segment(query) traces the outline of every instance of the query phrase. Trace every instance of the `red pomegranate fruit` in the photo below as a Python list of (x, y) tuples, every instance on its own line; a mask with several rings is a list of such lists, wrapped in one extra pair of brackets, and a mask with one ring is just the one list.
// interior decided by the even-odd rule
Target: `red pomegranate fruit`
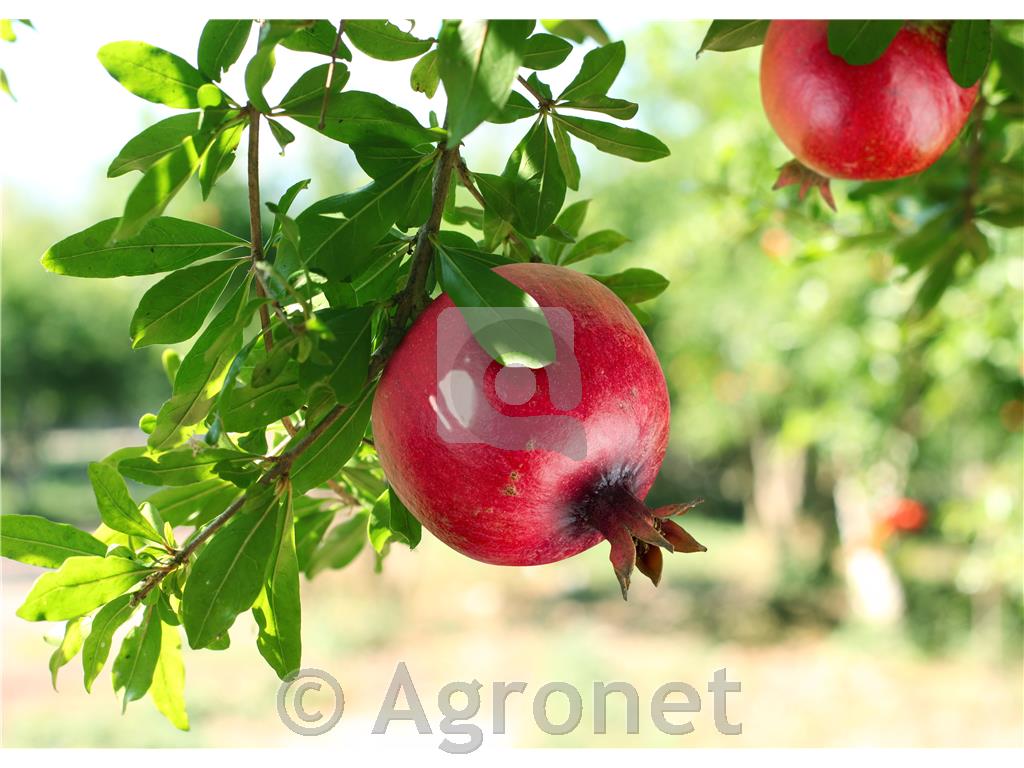
[(496, 268), (497, 272), (531, 295), (541, 306), (555, 337), (556, 360), (541, 370), (499, 366), (473, 338), (462, 315), (446, 294), (439, 295), (414, 323), (384, 370), (374, 401), (372, 419), (375, 443), (392, 489), (429, 531), (457, 551), (482, 562), (506, 565), (537, 565), (563, 560), (608, 539), (611, 546), (611, 561), (625, 599), (634, 566), (658, 585), (662, 566), (661, 548), (689, 553), (706, 550), (669, 517), (687, 511), (694, 504), (665, 506), (651, 511), (643, 502), (665, 455), (669, 426), (669, 400), (664, 376), (646, 335), (627, 307), (604, 284), (577, 272), (552, 265), (519, 263)]
[(834, 208), (827, 179), (888, 180), (915, 174), (930, 166), (952, 143), (965, 124), (974, 105), (979, 85), (964, 89), (951, 78), (946, 57), (946, 33), (937, 27), (911, 23), (903, 26), (881, 57), (866, 65), (852, 65), (828, 51), (828, 21), (772, 21), (764, 41), (760, 72), (761, 99), (770, 124), (797, 160), (784, 166), (775, 187), (800, 183), (802, 198), (810, 187), (817, 186), (830, 206)]

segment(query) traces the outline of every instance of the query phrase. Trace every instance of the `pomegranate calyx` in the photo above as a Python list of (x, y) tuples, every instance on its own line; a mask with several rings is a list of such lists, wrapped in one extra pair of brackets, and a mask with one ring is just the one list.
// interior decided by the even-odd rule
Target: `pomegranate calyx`
[(708, 550), (679, 525), (666, 517), (685, 513), (702, 501), (698, 499), (687, 504), (671, 505), (652, 510), (625, 488), (620, 486), (606, 489), (589, 500), (585, 514), (588, 522), (602, 534), (610, 544), (610, 560), (624, 599), (628, 599), (628, 592), (634, 567), (649, 578), (656, 588), (661, 580), (663, 564), (662, 549), (672, 552), (702, 552)]
[(798, 196), (800, 200), (804, 200), (809, 190), (813, 188), (818, 190), (822, 198), (833, 211), (837, 210), (830, 187), (830, 179), (812, 170), (794, 158), (779, 168), (780, 173), (772, 189), (774, 191), (790, 185), (799, 185), (799, 191)]

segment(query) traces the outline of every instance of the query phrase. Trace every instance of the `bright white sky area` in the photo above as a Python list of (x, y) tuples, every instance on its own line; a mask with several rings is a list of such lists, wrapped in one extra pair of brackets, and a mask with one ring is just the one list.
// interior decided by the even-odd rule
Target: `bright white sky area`
[[(35, 31), (17, 24), (18, 41), (0, 44), (0, 67), (6, 70), (17, 102), (0, 95), (0, 174), (5, 202), (60, 207), (68, 223), (89, 224), (89, 216), (117, 216), (120, 210), (85, 211), (99, 183), (127, 195), (139, 174), (104, 181), (106, 167), (123, 145), (143, 127), (179, 111), (147, 102), (125, 91), (101, 66), (95, 54), (104, 43), (121, 40), (140, 40), (172, 51), (195, 65), (196, 47), (204, 20), (198, 17), (182, 18), (174, 14), (116, 15), (69, 20), (55, 14), (34, 18)], [(261, 132), (261, 173), (264, 199), (274, 199), (288, 184), (311, 175), (314, 180), (304, 204), (340, 190), (317, 188), (312, 159), (337, 158), (339, 163), (352, 164), (347, 148), (286, 120), (297, 139), (283, 159), (268, 130)], [(415, 59), (399, 62), (376, 62), (355, 50), (347, 89), (373, 91), (406, 108), (426, 125), (429, 109), (444, 112), (443, 88), (431, 100), (411, 90), (407, 81)], [(484, 125), (479, 141), (468, 140), (465, 153), (472, 168), (474, 157), (484, 147), (489, 160), (485, 170), (500, 173), (498, 150), (507, 153), (528, 126), (525, 121), (509, 126)], [(276, 71), (266, 91), (272, 105), (301, 73), (326, 59), (309, 53), (298, 53), (279, 48)], [(245, 101), (242, 79), (245, 63), (255, 50), (255, 27), (245, 52), (224, 78), (221, 86), (237, 100)], [(574, 76), (585, 49), (577, 47), (568, 61), (557, 70), (541, 73), (556, 91)], [(413, 32), (424, 37), (436, 34), (440, 20), (418, 20)], [(638, 24), (606, 24), (613, 38), (623, 37)], [(241, 175), (245, 164), (237, 161), (229, 173)], [(630, 79), (628, 57), (623, 86)], [(394, 21), (407, 29), (410, 22)]]

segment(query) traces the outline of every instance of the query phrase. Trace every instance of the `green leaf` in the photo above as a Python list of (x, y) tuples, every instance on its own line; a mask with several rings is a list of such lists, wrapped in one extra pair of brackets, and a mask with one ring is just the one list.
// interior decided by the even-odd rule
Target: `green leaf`
[(146, 456), (128, 459), (121, 461), (118, 468), (122, 475), (139, 483), (156, 486), (183, 486), (208, 480), (215, 476), (213, 469), (216, 464), (223, 461), (235, 459), (240, 462), (249, 458), (246, 454), (229, 449), (211, 448), (195, 453), (191, 447), (185, 447), (161, 454), (156, 459)]
[(497, 361), (503, 365), (524, 365), (534, 369), (544, 367), (554, 360), (555, 350), (552, 334), (542, 311), (534, 299), (517, 286), (495, 272), (458, 252), (438, 244), (437, 248), (440, 265), (440, 281), (444, 291), (460, 309), (478, 343)]
[(337, 58), (349, 61), (353, 58), (351, 52), (344, 43), (338, 40), (336, 24), (323, 20), (316, 20), (310, 25), (305, 26), (290, 34), (281, 41), (281, 45), (286, 48), (295, 51), (315, 53), (329, 56), (335, 51)]
[(248, 124), (248, 120), (240, 120), (221, 129), (217, 134), (200, 160), (198, 175), (204, 200), (208, 198), (214, 184), (228, 169), (234, 162), (237, 148), (240, 142), (241, 136)]
[(423, 40), (403, 31), (386, 20), (368, 20), (350, 19), (346, 21), (345, 34), (356, 48), (373, 58), (389, 61), (397, 61), (415, 57), (429, 50), (433, 44), (433, 40)]
[(17, 100), (11, 89), (7, 74), (3, 69), (0, 69), (0, 91), (2, 91), (15, 101)]
[(538, 236), (552, 224), (564, 201), (566, 190), (566, 179), (562, 171), (554, 139), (543, 120), (538, 120), (513, 152), (502, 175), (511, 181), (514, 212), (512, 222), (519, 231), (530, 237)]
[(124, 41), (107, 44), (100, 49), (98, 56), (101, 63), (113, 77), (132, 93), (146, 100), (176, 108), (193, 109), (198, 108), (198, 89), (208, 81), (200, 72), (178, 56), (162, 49), (138, 41)]
[[(422, 127), (410, 112), (389, 102), (376, 94), (359, 91), (343, 91), (330, 99), (325, 115), (325, 125), (321, 132), (330, 138), (348, 144), (370, 144), (376, 142), (395, 142), (409, 147), (442, 139), (444, 134)], [(291, 107), (286, 114), (306, 126), (317, 129), (322, 107), (322, 98), (318, 97)]]
[(336, 62), (332, 71), (331, 64), (321, 64), (303, 73), (288, 90), (278, 106), (282, 109), (288, 110), (306, 102), (312, 102), (319, 99), (322, 103), (325, 89), (332, 95), (342, 91), (349, 78), (349, 70), (343, 62)]
[(412, 70), (410, 77), (410, 86), (414, 91), (424, 93), (429, 99), (434, 96), (440, 81), (440, 74), (437, 51), (431, 49), (417, 61)]
[(185, 672), (181, 649), (181, 640), (177, 628), (163, 622), (161, 629), (159, 654), (153, 673), (149, 693), (156, 707), (176, 729), (188, 731), (190, 726), (184, 698)]
[(487, 118), (505, 105), (522, 60), (527, 38), (534, 25), (534, 21), (447, 21), (443, 24), (438, 41), (439, 71), (448, 99), (446, 124), (449, 132), (449, 144), (454, 145), (462, 140)]
[(310, 360), (303, 364), (300, 374), (307, 390), (316, 380), (326, 379), (340, 404), (349, 404), (358, 397), (366, 382), (371, 350), (372, 306), (346, 310), (328, 309), (317, 313), (331, 334), (331, 338), (322, 338), (319, 343), (319, 348), (329, 360), (329, 364), (319, 363)]
[(257, 646), (260, 653), (282, 680), (301, 666), (301, 612), (299, 582), (299, 569), (296, 551), (295, 531), (290, 493), (288, 498), (282, 502), (283, 514), (277, 537), (276, 555), (267, 575), (265, 583), (252, 609), (258, 627)]
[(991, 22), (987, 20), (960, 20), (953, 21), (947, 43), (947, 61), (950, 73), (956, 83), (965, 89), (971, 87), (980, 79), (988, 64), (992, 45)]
[(319, 573), (328, 569), (341, 569), (351, 563), (363, 548), (367, 540), (367, 513), (361, 512), (356, 514), (350, 519), (331, 529), (320, 545), (311, 556), (305, 572), (307, 578), (313, 578)]
[(236, 62), (243, 51), (251, 30), (252, 20), (215, 19), (207, 22), (202, 31), (199, 42), (197, 60), (200, 72), (207, 78), (218, 82), (223, 74)]
[(251, 383), (224, 390), (223, 398), (218, 408), (225, 430), (232, 432), (247, 432), (267, 425), (295, 412), (305, 403), (306, 397), (299, 381), (298, 367), (283, 350), (288, 364), (279, 375), (267, 382), (255, 385)]
[(630, 303), (638, 303), (654, 298), (663, 292), (669, 284), (668, 280), (661, 275), (649, 269), (631, 268), (617, 274), (606, 276), (590, 275), (595, 279), (601, 282), (609, 288), (625, 302)]
[(539, 94), (541, 98), (550, 101), (554, 100), (550, 86), (540, 80), (540, 79), (536, 72), (532, 72), (527, 78), (527, 83), (535, 92)]
[(93, 618), (90, 631), (83, 644), (82, 656), (85, 690), (90, 693), (92, 684), (102, 669), (109, 655), (115, 631), (129, 619), (136, 609), (131, 603), (131, 595), (123, 595), (114, 599), (102, 607)]
[(706, 50), (726, 52), (762, 45), (770, 23), (770, 20), (716, 20), (711, 23), (697, 53), (697, 57)]
[(5, 514), (0, 517), (0, 556), (31, 565), (57, 569), (68, 557), (81, 556), (103, 556), (108, 548), (93, 536), (71, 525), (54, 522), (42, 517), (30, 515)]
[(258, 110), (265, 113), (270, 111), (270, 106), (263, 94), (263, 89), (272, 77), (276, 64), (275, 49), (277, 44), (296, 30), (297, 23), (283, 20), (269, 20), (263, 22), (259, 29), (257, 51), (247, 64), (244, 75), (246, 93), (249, 100)]
[(106, 463), (91, 463), (88, 468), (88, 473), (103, 523), (111, 529), (132, 536), (138, 536), (151, 541), (161, 542), (161, 536), (141, 514), (138, 507), (131, 497), (124, 481), (114, 466)]
[(671, 152), (661, 141), (651, 135), (635, 129), (627, 128), (600, 121), (557, 114), (555, 121), (562, 124), (568, 132), (591, 144), (601, 151), (640, 162), (648, 162), (668, 156)]
[[(314, 440), (292, 465), (290, 476), (295, 494), (303, 494), (334, 477), (340, 469), (355, 452), (361, 441), (369, 421), (373, 398), (374, 388), (369, 386), (356, 401), (349, 405), (335, 422)], [(295, 438), (296, 442), (303, 439), (311, 430), (311, 426), (302, 429)]]
[(617, 41), (589, 51), (585, 56), (580, 70), (576, 76), (557, 98), (561, 100), (576, 100), (605, 95), (616, 79), (623, 65), (625, 58), (625, 43)]
[(171, 273), (152, 286), (143, 296), (131, 320), (130, 329), (133, 348), (157, 344), (172, 344), (189, 339), (199, 330), (227, 283), (233, 269), (239, 266), (237, 260), (219, 260), (185, 268)]
[(112, 679), (115, 692), (124, 690), (122, 713), (126, 708), (128, 703), (142, 698), (150, 688), (161, 651), (162, 623), (156, 613), (155, 605), (145, 610), (142, 622), (126, 635), (112, 669)]
[(262, 589), (274, 546), (280, 506), (278, 497), (272, 487), (261, 485), (248, 494), (243, 507), (200, 551), (192, 566), (182, 597), (181, 615), (191, 648), (204, 648), (232, 626), (237, 615), (251, 607)]
[(57, 677), (59, 669), (69, 663), (77, 654), (81, 648), (83, 639), (82, 628), (82, 619), (78, 618), (67, 622), (62, 642), (50, 657), (48, 664), (51, 675), (52, 688), (57, 692)]
[(122, 175), (133, 170), (146, 171), (159, 159), (180, 147), (183, 141), (191, 137), (197, 132), (199, 125), (199, 113), (191, 112), (170, 117), (153, 124), (131, 139), (120, 151), (107, 170), (107, 176), (111, 178)]
[(219, 479), (210, 479), (199, 483), (166, 488), (151, 495), (146, 500), (160, 515), (164, 520), (174, 526), (188, 525), (193, 526), (201, 525), (225, 509), (240, 494), (237, 486)]
[(243, 327), (247, 324), (254, 308), (251, 303), (246, 303), (248, 284), (244, 283), (214, 317), (200, 335), (180, 365), (175, 378), (172, 396), (160, 409), (155, 427), (148, 439), (148, 445), (155, 450), (165, 450), (181, 443), (188, 435), (188, 428), (200, 422), (209, 412), (214, 397), (219, 393), (224, 374), (231, 361), (241, 347)]
[(564, 265), (573, 264), (593, 256), (613, 251), (626, 243), (630, 242), (629, 238), (613, 230), (601, 230), (588, 235), (575, 243), (563, 259), (558, 262)]
[(312, 554), (323, 538), (326, 531), (335, 516), (335, 512), (332, 508), (303, 515), (295, 522), (295, 547), (299, 571), (307, 572)]
[(604, 96), (595, 96), (590, 98), (569, 101), (558, 105), (560, 109), (567, 108), (604, 113), (614, 118), (625, 120), (633, 118), (639, 109), (636, 103), (621, 99), (611, 98)]
[(504, 107), (487, 118), (488, 122), (496, 124), (506, 124), (537, 115), (539, 110), (538, 106), (532, 103), (517, 91), (512, 91)]
[(535, 70), (546, 70), (559, 66), (571, 53), (572, 45), (560, 37), (543, 33), (539, 33), (528, 38), (525, 45), (522, 62), (522, 66)]
[(369, 515), (367, 535), (376, 553), (381, 554), (389, 541), (397, 541), (414, 549), (420, 542), (422, 535), (422, 526), (401, 501), (392, 489), (388, 489), (378, 498)]
[(282, 157), (285, 153), (286, 146), (295, 141), (295, 135), (280, 123), (274, 120), (268, 118), (268, 124), (271, 130), (272, 135), (280, 147)]
[(586, 217), (589, 207), (590, 200), (586, 199), (577, 201), (564, 208), (554, 223), (575, 238), (578, 236)]
[(542, 24), (549, 32), (581, 44), (589, 37), (601, 45), (608, 44), (610, 40), (606, 32), (598, 21), (585, 19), (564, 20), (542, 19)]
[(553, 128), (553, 135), (558, 162), (567, 185), (570, 189), (578, 190), (580, 181), (580, 171), (577, 159), (572, 149), (569, 136), (561, 125), (554, 123)]
[(58, 570), (43, 574), (34, 584), (24, 603), (17, 610), (18, 616), (29, 621), (57, 621), (71, 619), (84, 615), (124, 593), (152, 571), (139, 563), (122, 557), (76, 556), (66, 559)]
[(828, 47), (830, 52), (852, 65), (866, 65), (876, 60), (884, 53), (903, 25), (902, 20), (835, 20), (828, 23)]
[(197, 170), (209, 144), (209, 137), (202, 139), (186, 137), (178, 148), (160, 158), (145, 173), (128, 197), (121, 220), (111, 237), (115, 242), (136, 237), (151, 219), (160, 215), (171, 200)]
[(119, 219), (106, 219), (53, 245), (42, 257), (42, 265), (49, 271), (67, 276), (102, 278), (151, 274), (175, 270), (194, 262), (248, 244), (245, 240), (218, 229), (197, 223), (169, 217), (153, 219), (137, 236), (111, 244), (111, 239)]

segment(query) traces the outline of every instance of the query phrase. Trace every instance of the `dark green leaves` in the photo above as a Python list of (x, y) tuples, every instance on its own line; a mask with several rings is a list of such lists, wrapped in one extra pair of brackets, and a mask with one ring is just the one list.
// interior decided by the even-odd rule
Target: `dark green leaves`
[(725, 52), (738, 50), (761, 45), (770, 24), (770, 20), (715, 20), (711, 24), (697, 53), (698, 56), (706, 50)]
[(406, 545), (413, 549), (419, 544), (422, 536), (422, 527), (418, 520), (413, 516), (392, 489), (388, 489), (378, 498), (369, 515), (367, 533), (371, 543), (377, 553), (381, 554), (389, 542), (396, 541)]
[[(319, 99), (322, 103), (325, 87), (332, 95), (341, 91), (349, 78), (348, 68), (342, 62), (336, 62), (332, 72), (330, 64), (322, 64), (315, 67), (302, 74), (288, 90), (279, 105), (280, 109), (288, 110), (301, 104)], [(331, 78), (328, 83), (328, 74)]]
[(73, 526), (54, 522), (42, 517), (27, 515), (4, 514), (0, 522), (0, 556), (31, 565), (57, 569), (68, 557), (83, 556), (104, 556), (107, 547), (91, 535)]
[(247, 499), (243, 507), (201, 550), (193, 565), (184, 589), (182, 600), (182, 618), (190, 646), (194, 648), (204, 648), (230, 628), (238, 614), (250, 608), (260, 593), (275, 544), (275, 538), (281, 506), (273, 488), (260, 485)]
[(175, 271), (152, 286), (143, 296), (130, 324), (130, 330), (133, 348), (155, 344), (168, 344), (183, 341), (193, 336), (201, 327), (206, 317), (227, 283), (232, 270), (237, 266), (237, 261), (221, 260), (202, 264)]
[(448, 99), (446, 126), (449, 132), (449, 142), (453, 145), (459, 142), (486, 119), (505, 105), (524, 54), (526, 39), (534, 25), (534, 21), (446, 21), (442, 27), (438, 41), (439, 71)]
[(878, 59), (885, 51), (903, 25), (901, 20), (841, 20), (828, 22), (828, 46), (831, 53), (842, 58), (850, 65), (866, 65)]
[(638, 303), (654, 298), (665, 290), (669, 284), (667, 279), (652, 270), (637, 268), (631, 268), (617, 274), (608, 276), (591, 275), (596, 279), (603, 283), (615, 293), (626, 303)]
[(299, 567), (296, 551), (293, 513), (290, 496), (282, 502), (283, 513), (281, 517), (273, 562), (267, 573), (266, 580), (252, 610), (259, 629), (257, 647), (262, 656), (282, 679), (301, 666), (301, 612), (299, 586)]
[(610, 252), (629, 242), (629, 238), (613, 230), (601, 230), (590, 234), (575, 243), (559, 263), (565, 265), (573, 264), (596, 255)]
[(245, 240), (218, 229), (197, 223), (169, 217), (161, 217), (150, 221), (138, 235), (115, 243), (110, 241), (119, 220), (113, 219), (102, 221), (53, 245), (42, 257), (42, 264), (49, 271), (63, 275), (100, 278), (160, 273), (180, 268), (194, 262), (246, 244)]
[(194, 109), (199, 106), (198, 89), (207, 82), (205, 77), (183, 59), (169, 52), (142, 42), (126, 41), (107, 44), (100, 49), (98, 56), (100, 61), (110, 74), (128, 90), (143, 99), (177, 108)]
[(142, 698), (150, 687), (161, 649), (161, 636), (162, 624), (153, 605), (146, 610), (142, 622), (126, 635), (118, 655), (114, 662), (112, 680), (115, 691), (124, 691), (122, 711), (126, 708), (128, 703)]
[(604, 122), (584, 118), (562, 115), (558, 115), (554, 119), (565, 127), (568, 132), (594, 146), (601, 151), (640, 162), (648, 162), (668, 156), (671, 152), (661, 141), (651, 135), (635, 129), (627, 128)]
[[(337, 94), (330, 99), (325, 116), (325, 123), (322, 133), (332, 139), (349, 144), (368, 144), (376, 142), (395, 142), (411, 147), (422, 143), (439, 141), (443, 134), (422, 127), (410, 112), (389, 102), (376, 94), (359, 91), (348, 91)], [(318, 97), (287, 109), (287, 115), (309, 127), (317, 129), (322, 107), (322, 99)]]
[(522, 66), (536, 70), (546, 70), (556, 67), (566, 59), (572, 50), (572, 45), (564, 39), (550, 34), (541, 33), (532, 36), (527, 39), (523, 55)]
[(559, 100), (576, 100), (605, 95), (617, 77), (625, 59), (625, 43), (618, 41), (588, 52), (577, 75), (559, 96)]
[[(351, 457), (360, 443), (369, 421), (374, 389), (368, 387), (359, 398), (345, 409), (333, 424), (317, 437), (292, 465), (290, 475), (295, 493), (302, 494), (332, 478)], [(296, 441), (301, 440), (310, 431), (308, 426), (295, 437)]]
[(478, 343), (496, 360), (503, 365), (523, 365), (533, 368), (540, 368), (552, 362), (555, 354), (554, 341), (545, 318), (535, 300), (521, 289), (489, 268), (460, 254), (457, 250), (438, 245), (440, 281), (444, 291), (460, 309)]
[(89, 464), (88, 473), (103, 523), (113, 530), (132, 536), (139, 536), (150, 541), (161, 542), (161, 536), (143, 516), (129, 494), (126, 484), (115, 467), (110, 464), (100, 462)]
[(962, 87), (967, 88), (973, 85), (980, 79), (988, 64), (992, 45), (991, 22), (986, 20), (968, 20), (961, 19), (952, 22), (947, 44), (947, 61), (951, 75), (956, 83)]
[(84, 684), (86, 691), (91, 691), (91, 687), (106, 661), (109, 655), (115, 631), (130, 618), (135, 609), (131, 604), (131, 595), (123, 595), (114, 599), (102, 607), (93, 618), (90, 631), (83, 644), (82, 657), (84, 672)]
[(251, 20), (216, 19), (206, 23), (201, 34), (198, 47), (198, 63), (200, 72), (210, 80), (219, 81), (222, 73), (238, 60), (248, 39), (252, 24)]
[(539, 235), (551, 225), (560, 210), (566, 194), (566, 179), (561, 167), (555, 142), (544, 120), (538, 120), (513, 152), (502, 176), (509, 181), (515, 217), (511, 220), (515, 227), (526, 235), (532, 237)]
[(307, 387), (315, 380), (326, 379), (339, 403), (348, 404), (358, 396), (366, 382), (371, 350), (372, 306), (348, 310), (322, 310), (317, 316), (326, 328), (326, 332), (319, 342), (318, 349), (326, 359), (322, 361), (310, 360), (303, 364), (302, 377)]
[(57, 621), (75, 618), (84, 615), (124, 593), (152, 571), (133, 560), (120, 557), (68, 557), (57, 571), (45, 573), (35, 583), (25, 601), (17, 611), (17, 616), (30, 621)]
[(330, 530), (320, 545), (310, 556), (304, 571), (308, 579), (327, 569), (340, 569), (352, 562), (367, 543), (367, 514), (362, 512), (356, 514), (350, 519)]
[(368, 20), (350, 19), (346, 21), (345, 33), (355, 47), (373, 58), (389, 61), (396, 61), (415, 57), (427, 51), (432, 45), (432, 41), (418, 38), (400, 29), (386, 20)]
[(112, 178), (134, 170), (145, 171), (161, 158), (180, 147), (183, 141), (197, 132), (199, 124), (199, 113), (194, 112), (170, 117), (151, 125), (129, 141), (121, 150), (108, 168), (107, 176)]

